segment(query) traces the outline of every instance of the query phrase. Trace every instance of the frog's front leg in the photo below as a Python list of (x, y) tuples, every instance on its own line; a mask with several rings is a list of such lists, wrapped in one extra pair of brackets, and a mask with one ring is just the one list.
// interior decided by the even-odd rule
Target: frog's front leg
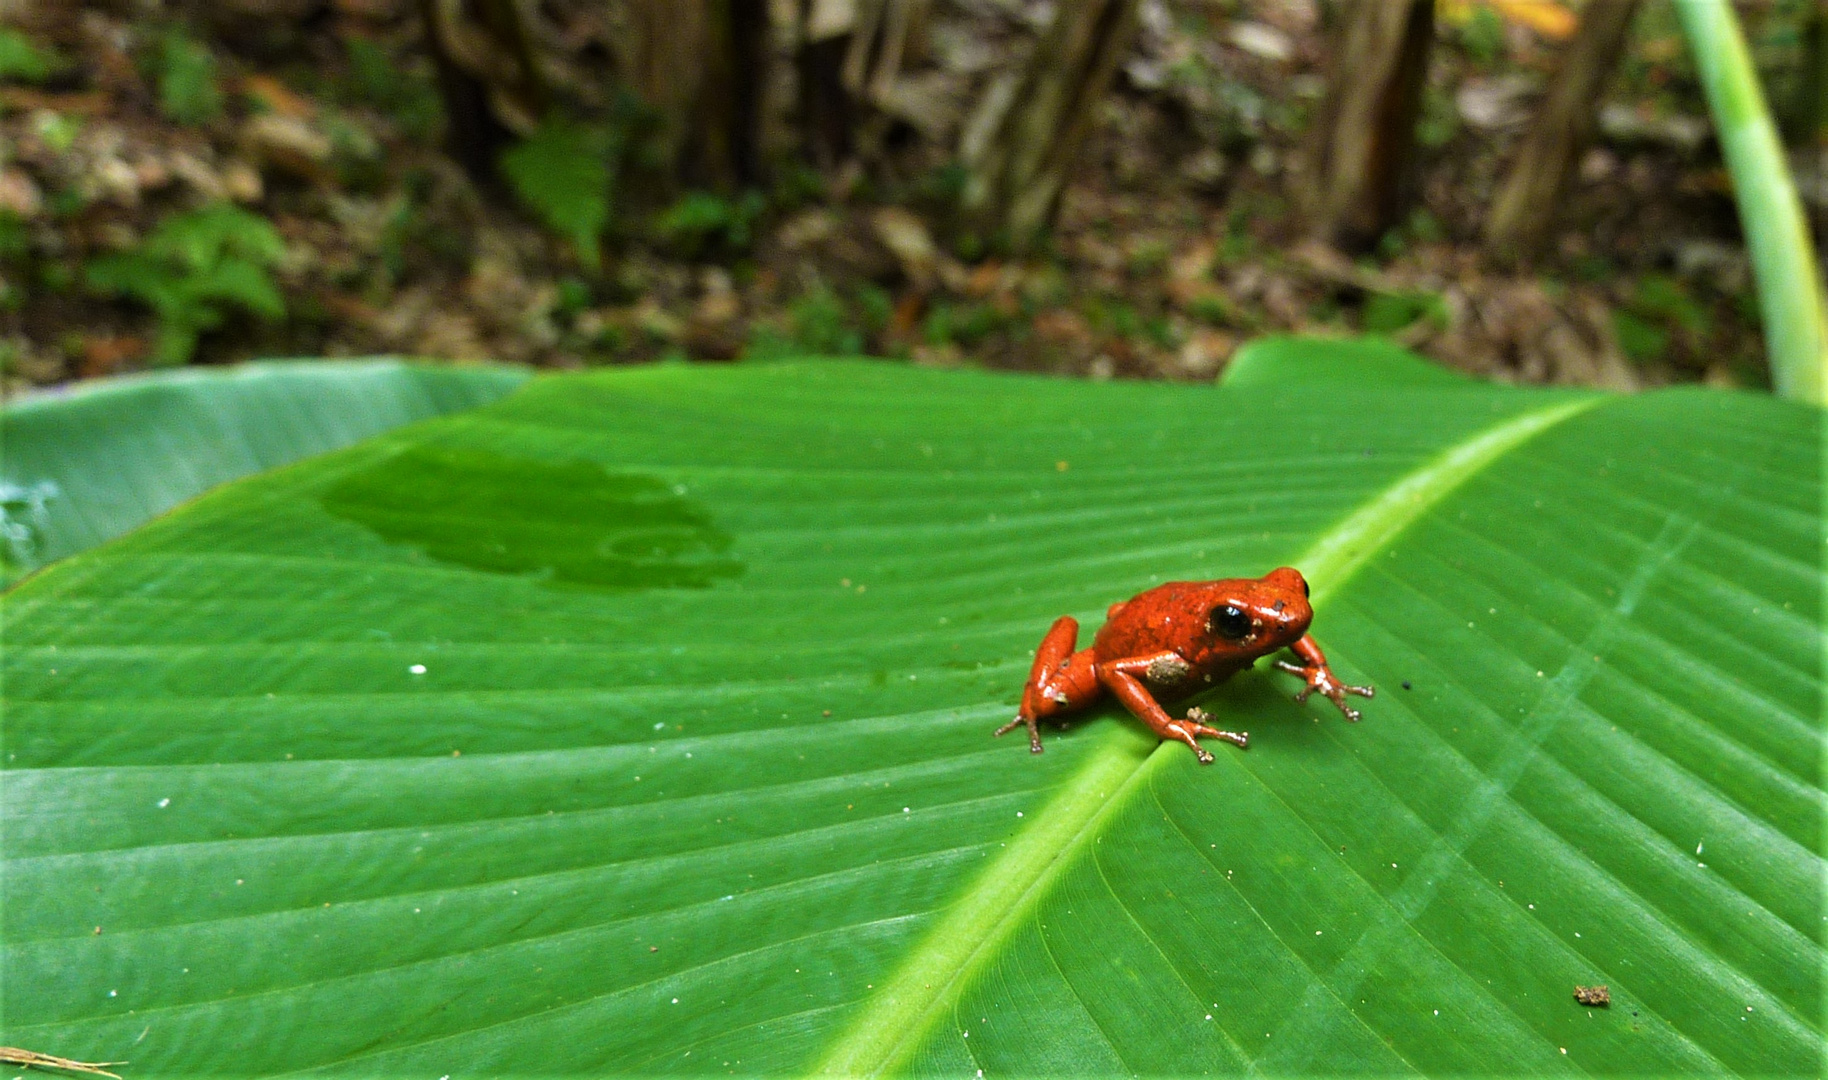
[(1174, 652), (1165, 653), (1098, 664), (1097, 669), (1098, 680), (1123, 703), (1125, 707), (1163, 738), (1183, 742), (1192, 749), (1201, 763), (1210, 763), (1214, 756), (1199, 745), (1196, 737), (1201, 735), (1224, 739), (1244, 748), (1248, 748), (1248, 734), (1219, 730), (1198, 722), (1206, 714), (1197, 711), (1184, 720), (1177, 720), (1169, 716), (1156, 701), (1142, 682), (1153, 666), (1155, 670), (1172, 669), (1186, 670), (1186, 661)]
[(1343, 684), (1331, 672), (1324, 654), (1311, 635), (1305, 635), (1289, 648), (1306, 663), (1299, 665), (1280, 660), (1275, 661), (1276, 668), (1304, 678), (1307, 685), (1295, 697), (1296, 702), (1305, 702), (1312, 692), (1319, 692), (1334, 703), (1348, 721), (1357, 722), (1361, 716), (1360, 712), (1346, 704), (1346, 694), (1354, 694), (1368, 698), (1374, 697), (1374, 687)]
[(1023, 693), (1017, 716), (994, 732), (994, 736), (1002, 736), (1018, 726), (1027, 726), (1033, 753), (1041, 753), (1043, 749), (1038, 733), (1037, 720), (1085, 705), (1100, 694), (1100, 686), (1093, 672), (1092, 654), (1090, 650), (1075, 651), (1079, 626), (1071, 616), (1062, 616), (1053, 625), (1036, 650), (1036, 657)]

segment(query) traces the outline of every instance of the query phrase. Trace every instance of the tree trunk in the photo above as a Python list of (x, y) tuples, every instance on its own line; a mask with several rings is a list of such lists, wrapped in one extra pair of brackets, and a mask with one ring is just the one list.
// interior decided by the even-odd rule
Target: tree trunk
[(819, 170), (830, 174), (850, 155), (855, 109), (843, 81), (843, 70), (853, 32), (856, 12), (854, 3), (834, 12), (828, 10), (832, 5), (816, 0), (802, 0), (799, 10), (800, 35), (795, 52), (800, 133), (807, 158)]
[(1316, 231), (1323, 239), (1346, 248), (1363, 249), (1373, 245), (1401, 217), (1433, 35), (1434, 0), (1357, 0), (1342, 10), (1342, 29), (1322, 124), (1317, 173)]
[(1083, 0), (1062, 4), (1023, 71), (992, 83), (961, 136), (960, 158), (969, 175), (963, 199), (964, 209), (984, 232), (1018, 251), (1029, 248), (1052, 222), (1071, 165), (1092, 124), (1096, 108), (1134, 37), (1138, 21), (1138, 0)]
[(1558, 69), (1549, 95), (1531, 124), (1486, 220), (1485, 232), (1488, 249), (1504, 258), (1524, 255), (1540, 247), (1548, 235), (1567, 186), (1596, 129), (1601, 94), (1622, 53), (1639, 0), (1590, 0), (1581, 10), (1579, 27)]
[(808, 160), (828, 172), (853, 155), (867, 160), (877, 155), (890, 118), (886, 113), (902, 70), (924, 56), (927, 20), (932, 0), (802, 0), (800, 7), (802, 38), (796, 57), (799, 80), (801, 126)]
[(480, 183), (493, 183), (496, 156), (515, 133), (526, 134), (538, 123), (548, 104), (547, 90), (531, 40), (514, 0), (418, 0), (427, 46), (432, 56), (447, 120), (447, 150)]
[(617, 42), (622, 82), (653, 112), (656, 127), (647, 151), (663, 188), (681, 184), (730, 191), (760, 181), (760, 126), (768, 31), (766, 0), (624, 0)]

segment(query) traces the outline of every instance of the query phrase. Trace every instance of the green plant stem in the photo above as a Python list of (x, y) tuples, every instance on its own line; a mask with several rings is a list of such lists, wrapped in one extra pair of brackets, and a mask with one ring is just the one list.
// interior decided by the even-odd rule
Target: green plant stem
[(1743, 230), (1755, 274), (1774, 388), (1780, 397), (1828, 405), (1828, 337), (1821, 280), (1801, 205), (1733, 7), (1719, 0), (1676, 0), (1676, 8), (1706, 93), (1726, 164), (1733, 180)]

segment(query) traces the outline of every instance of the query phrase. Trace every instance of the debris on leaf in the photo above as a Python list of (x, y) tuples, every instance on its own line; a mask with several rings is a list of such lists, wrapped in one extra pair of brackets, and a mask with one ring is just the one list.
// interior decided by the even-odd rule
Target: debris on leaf
[(0, 1063), (30, 1067), (49, 1068), (111, 1077), (115, 1080), (121, 1080), (118, 1074), (107, 1071), (105, 1067), (127, 1064), (123, 1061), (86, 1062), (10, 1047), (0, 1047)]

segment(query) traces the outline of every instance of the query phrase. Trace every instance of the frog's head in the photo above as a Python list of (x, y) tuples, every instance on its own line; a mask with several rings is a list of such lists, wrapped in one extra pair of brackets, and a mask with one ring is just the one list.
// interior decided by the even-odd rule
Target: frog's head
[(1305, 634), (1312, 618), (1308, 586), (1299, 571), (1283, 566), (1258, 579), (1234, 579), (1212, 583), (1207, 614), (1206, 636), (1212, 656), (1260, 657), (1293, 644)]

